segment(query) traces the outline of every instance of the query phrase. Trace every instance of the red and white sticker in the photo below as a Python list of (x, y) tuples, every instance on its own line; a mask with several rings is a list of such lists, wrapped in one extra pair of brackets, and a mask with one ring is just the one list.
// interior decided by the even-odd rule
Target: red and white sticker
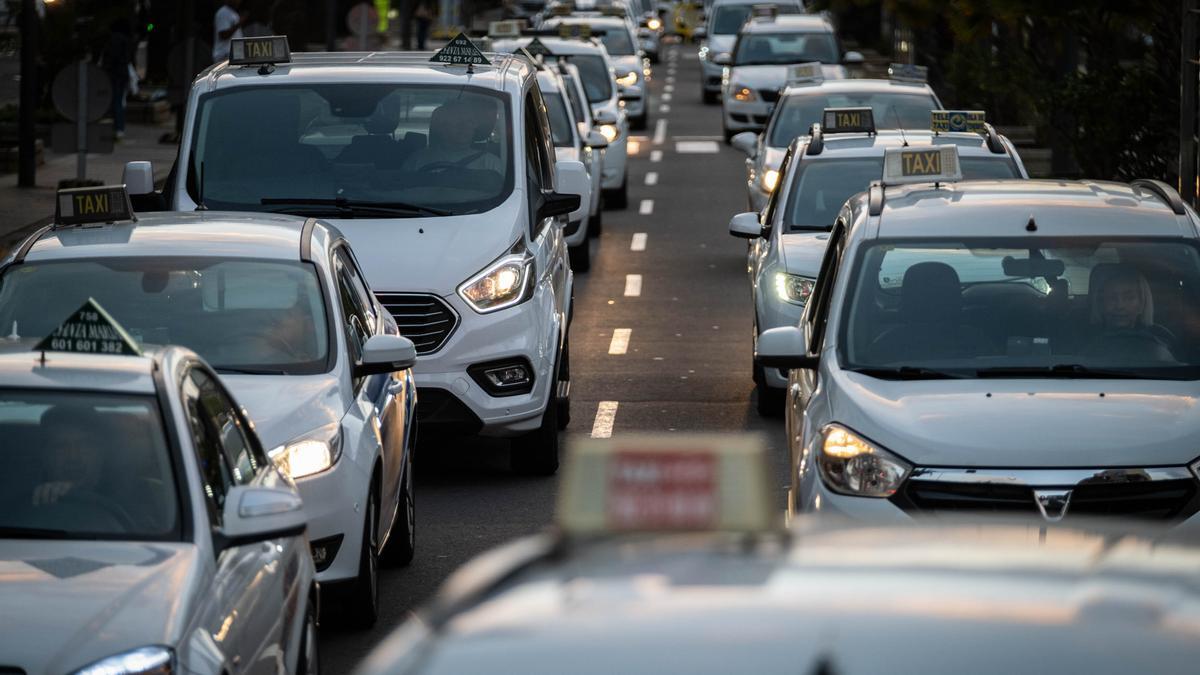
[(614, 530), (656, 530), (711, 529), (716, 525), (718, 509), (716, 459), (712, 454), (691, 452), (660, 452), (618, 451), (609, 461), (607, 500), (608, 527)]

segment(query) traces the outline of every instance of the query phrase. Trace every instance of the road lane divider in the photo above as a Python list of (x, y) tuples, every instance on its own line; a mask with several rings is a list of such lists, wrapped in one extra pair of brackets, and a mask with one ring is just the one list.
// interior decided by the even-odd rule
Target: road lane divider
[(661, 162), (663, 155), (662, 150), (653, 150), (650, 155), (650, 162), (654, 163)]
[(658, 182), (659, 176), (657, 172), (648, 172), (645, 176), (645, 186), (655, 186)]
[(597, 411), (591, 435), (592, 438), (607, 438), (611, 437), (615, 420), (616, 413), (619, 405), (617, 401), (600, 401), (598, 405)]
[(653, 135), (652, 142), (655, 145), (661, 145), (666, 141), (667, 123), (667, 119), (658, 119), (655, 125), (655, 130)]
[(629, 297), (638, 297), (641, 295), (642, 283), (642, 275), (638, 274), (627, 274), (624, 292), (624, 296)]
[(639, 215), (650, 215), (653, 213), (654, 205), (654, 201), (650, 199), (642, 199), (639, 205)]
[(631, 240), (630, 251), (643, 251), (646, 249), (647, 239), (647, 233), (634, 233)]
[(631, 334), (631, 328), (618, 328), (613, 331), (608, 353), (611, 355), (624, 355), (627, 351)]

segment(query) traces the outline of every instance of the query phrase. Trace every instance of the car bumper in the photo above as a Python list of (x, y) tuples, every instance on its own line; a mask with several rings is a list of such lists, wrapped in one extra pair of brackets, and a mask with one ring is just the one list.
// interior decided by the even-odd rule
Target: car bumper
[(723, 123), (725, 128), (732, 131), (760, 131), (764, 129), (769, 119), (773, 104), (761, 102), (741, 102), (725, 98), (723, 102)]
[(296, 482), (308, 523), (308, 538), (315, 552), (317, 547), (323, 548), (332, 559), (325, 568), (317, 572), (317, 580), (322, 583), (333, 583), (357, 578), (363, 531), (364, 506), (369, 492), (369, 474), (348, 458), (344, 457), (330, 469), (321, 473), (299, 479)]
[[(804, 307), (777, 299), (774, 278), (762, 278), (757, 286), (759, 296), (756, 300), (756, 320), (759, 333), (773, 328), (799, 325)], [(774, 388), (786, 388), (788, 381), (787, 372), (777, 368), (763, 368), (767, 386)], [(774, 272), (770, 272), (765, 276), (773, 277)]]
[(628, 138), (628, 132), (624, 132), (621, 137), (607, 147), (603, 164), (601, 185), (603, 189), (617, 189), (625, 182), (626, 171)]
[(625, 110), (628, 117), (637, 118), (644, 116), (647, 110), (646, 97), (641, 97), (625, 100)]

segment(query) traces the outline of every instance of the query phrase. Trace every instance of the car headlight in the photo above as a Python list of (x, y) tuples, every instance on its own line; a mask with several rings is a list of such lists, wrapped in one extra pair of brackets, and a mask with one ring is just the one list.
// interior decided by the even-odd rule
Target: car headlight
[(636, 71), (630, 71), (623, 76), (616, 78), (616, 82), (620, 85), (626, 87), (635, 86), (638, 82), (638, 75)]
[(486, 313), (506, 308), (522, 302), (529, 297), (532, 286), (533, 268), (532, 260), (520, 254), (510, 254), (503, 257), (461, 285), (458, 290), (459, 295), (477, 312)]
[(653, 31), (656, 31), (662, 28), (662, 23), (660, 19), (656, 18), (652, 18), (647, 21), (647, 28)]
[(911, 466), (896, 456), (876, 446), (838, 425), (829, 425), (824, 429), (820, 441), (821, 445), (817, 462), (822, 479), (829, 488), (836, 492), (852, 496), (885, 498), (894, 494), (912, 470)]
[(763, 190), (768, 193), (772, 192), (777, 186), (779, 178), (779, 172), (774, 169), (768, 169), (761, 174), (761, 186)]
[(736, 85), (731, 85), (730, 90), (732, 98), (737, 101), (744, 102), (749, 102), (754, 101), (758, 98), (753, 89), (744, 86)]
[(328, 470), (339, 460), (342, 450), (342, 439), (339, 423), (333, 423), (320, 428), (315, 432), (292, 440), (269, 451), (268, 455), (280, 470), (294, 480), (313, 475)]
[(616, 125), (608, 124), (600, 125), (599, 130), (609, 143), (613, 143), (619, 136), (619, 130)]
[(788, 302), (799, 305), (804, 305), (810, 296), (816, 281), (810, 278), (781, 272), (777, 272), (775, 276), (775, 289), (779, 299)]
[(162, 646), (147, 646), (105, 658), (76, 671), (74, 675), (168, 675), (175, 672), (175, 656), (172, 649)]

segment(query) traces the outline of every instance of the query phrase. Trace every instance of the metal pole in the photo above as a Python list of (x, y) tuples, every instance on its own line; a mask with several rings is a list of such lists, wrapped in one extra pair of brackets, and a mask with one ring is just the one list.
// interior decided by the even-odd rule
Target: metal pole
[(363, 2), (359, 23), (359, 51), (367, 51), (367, 44), (369, 27), (371, 5)]
[(1196, 207), (1200, 207), (1200, 187), (1197, 183), (1197, 146), (1200, 140), (1197, 135), (1197, 116), (1200, 105), (1200, 89), (1198, 81), (1200, 75), (1200, 0), (1185, 0), (1183, 8), (1180, 71), (1181, 80), (1179, 142), (1179, 191), (1182, 197)]
[(336, 41), (337, 31), (336, 33), (337, 11), (337, 0), (326, 0), (326, 18), (325, 22), (326, 32), (326, 50), (331, 52), (337, 49)]
[(87, 159), (88, 121), (87, 117), (88, 111), (88, 64), (86, 60), (80, 60), (78, 64), (77, 111), (77, 178), (81, 183), (86, 177)]
[(36, 183), (36, 164), (35, 111), (38, 101), (38, 86), (36, 60), (38, 27), (36, 9), (36, 0), (22, 0), (20, 19), (20, 88), (18, 130), (18, 187), (34, 187)]

